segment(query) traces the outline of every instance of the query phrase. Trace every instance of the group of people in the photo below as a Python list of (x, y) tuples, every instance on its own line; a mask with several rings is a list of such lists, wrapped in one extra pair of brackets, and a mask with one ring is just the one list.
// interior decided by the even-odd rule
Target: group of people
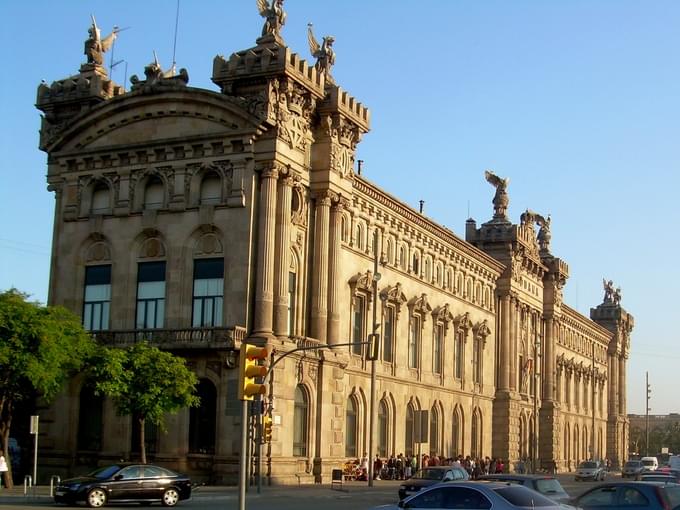
[[(378, 480), (383, 479), (404, 480), (414, 475), (418, 469), (433, 466), (452, 466), (465, 469), (469, 475), (473, 479), (490, 474), (503, 473), (506, 467), (501, 458), (493, 459), (486, 457), (479, 459), (475, 459), (470, 456), (442, 457), (444, 456), (422, 454), (419, 460), (418, 455), (404, 455), (400, 452), (396, 457), (393, 453), (388, 459), (382, 459), (378, 454), (373, 461), (373, 470), (374, 478)], [(366, 453), (362, 458), (356, 461), (358, 474), (356, 479), (367, 480), (369, 470), (368, 457)]]

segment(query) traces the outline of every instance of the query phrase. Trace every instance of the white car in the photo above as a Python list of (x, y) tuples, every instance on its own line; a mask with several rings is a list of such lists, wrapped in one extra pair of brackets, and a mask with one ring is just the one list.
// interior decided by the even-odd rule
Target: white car
[(644, 471), (656, 471), (658, 468), (658, 461), (656, 457), (642, 457), (641, 460), (642, 464), (644, 467)]

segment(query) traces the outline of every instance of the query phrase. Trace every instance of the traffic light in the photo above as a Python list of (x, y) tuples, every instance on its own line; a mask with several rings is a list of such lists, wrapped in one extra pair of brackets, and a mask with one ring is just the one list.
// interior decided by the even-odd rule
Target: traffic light
[(379, 359), (380, 339), (380, 334), (368, 334), (368, 342), (367, 359), (371, 360), (375, 360)]
[(255, 395), (262, 395), (266, 394), (266, 388), (264, 384), (259, 384), (255, 382), (255, 378), (267, 375), (267, 367), (259, 364), (258, 360), (266, 360), (268, 353), (266, 347), (259, 347), (243, 343), (241, 346), (240, 357), (239, 382), (239, 400), (253, 400)]
[(272, 438), (272, 429), (273, 423), (271, 417), (266, 414), (263, 418), (262, 441), (266, 443), (271, 442)]

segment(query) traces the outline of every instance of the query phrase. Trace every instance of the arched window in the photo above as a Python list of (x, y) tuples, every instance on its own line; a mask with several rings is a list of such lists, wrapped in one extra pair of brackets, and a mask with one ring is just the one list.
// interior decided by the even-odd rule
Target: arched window
[(424, 267), (425, 265), (424, 272), (424, 277), (427, 282), (430, 283), (432, 279), (432, 272), (431, 268), (432, 266), (431, 261), (429, 257), (426, 257), (425, 260)]
[(564, 432), (564, 439), (563, 450), (564, 458), (567, 463), (570, 461), (570, 427), (568, 423), (565, 423)]
[(364, 229), (362, 223), (358, 222), (356, 226), (356, 248), (359, 250), (364, 250), (365, 248)]
[(577, 462), (581, 459), (579, 459), (580, 452), (579, 429), (577, 424), (574, 424), (573, 431), (573, 453), (574, 461)]
[(220, 176), (213, 172), (210, 172), (205, 174), (201, 182), (200, 195), (200, 204), (218, 204), (222, 202), (221, 181)]
[(206, 379), (201, 379), (197, 388), (197, 394), (200, 399), (200, 407), (190, 407), (189, 439), (189, 451), (192, 453), (207, 454), (215, 454), (216, 422), (216, 410), (217, 394), (216, 389), (213, 383)]
[(294, 403), (294, 425), (293, 456), (307, 456), (308, 428), (309, 419), (308, 412), (308, 398), (306, 392), (302, 386), (298, 385), (295, 390)]
[(438, 455), (443, 455), (440, 449), (439, 438), (439, 417), (436, 406), (432, 406), (430, 413), (430, 454), (431, 456)]
[(348, 238), (347, 217), (343, 214), (341, 217), (341, 241), (343, 242), (347, 242)]
[(94, 451), (97, 452), (101, 451), (102, 445), (103, 417), (103, 397), (95, 395), (93, 390), (90, 386), (85, 386), (81, 390), (79, 403), (78, 440), (78, 450)]
[(355, 404), (355, 400), (353, 397), (349, 397), (347, 401), (345, 417), (345, 456), (350, 457), (357, 457), (357, 410)]
[(388, 409), (385, 401), (381, 399), (378, 410), (378, 454), (382, 457), (387, 457), (388, 453), (388, 439), (389, 435), (388, 424)]
[(111, 208), (111, 195), (109, 187), (106, 183), (99, 181), (95, 186), (92, 193), (91, 212), (93, 214), (105, 214), (109, 212)]
[(463, 427), (463, 421), (461, 411), (459, 407), (457, 407), (453, 414), (452, 425), (452, 449), (451, 456), (454, 457), (464, 453), (463, 445), (463, 439), (462, 435)]
[(412, 262), (412, 269), (413, 273), (417, 276), (421, 275), (420, 274), (419, 256), (417, 252), (416, 251), (413, 255)]
[(584, 460), (592, 457), (590, 456), (588, 452), (590, 446), (588, 438), (588, 431), (586, 426), (584, 425), (582, 429), (582, 459)]
[(406, 248), (402, 245), (399, 250), (399, 260), (398, 264), (399, 266), (402, 270), (406, 270), (407, 266), (407, 263)]
[(471, 438), (471, 456), (474, 458), (480, 458), (482, 455), (482, 418), (479, 409), (476, 409), (473, 415), (472, 421)]
[(146, 185), (144, 193), (144, 209), (159, 209), (163, 207), (164, 203), (164, 186), (160, 178), (156, 176), (151, 176)]
[(414, 410), (413, 406), (410, 402), (407, 408), (405, 422), (405, 453), (408, 457), (414, 454)]

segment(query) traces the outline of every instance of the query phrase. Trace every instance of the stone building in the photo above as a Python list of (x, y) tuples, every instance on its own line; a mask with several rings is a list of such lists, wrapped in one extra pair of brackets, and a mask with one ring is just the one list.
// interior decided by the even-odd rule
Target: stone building
[[(625, 370), (633, 321), (608, 286), (604, 301), (586, 318), (562, 302), (562, 290), (568, 277), (568, 265), (550, 252), (550, 220), (528, 210), (516, 225), (507, 216), (507, 181), (487, 172), (487, 179), (496, 188), (493, 217), (485, 223), (466, 222), (465, 240), (385, 192), (354, 170), (357, 144), (370, 127), (370, 111), (330, 78), (331, 46), (316, 47), (317, 65), (311, 65), (284, 44), (276, 18), (269, 18), (254, 47), (215, 59), (212, 79), (219, 91), (188, 87), (188, 72), (166, 73), (155, 62), (145, 68), (145, 79), (133, 77), (130, 92), (110, 80), (95, 53), (76, 75), (38, 87), (37, 107), (43, 112), (40, 146), (48, 155), (48, 184), (56, 199), (49, 304), (71, 308), (101, 342), (122, 347), (143, 338), (185, 357), (200, 379), (201, 407), (167, 417), (165, 433), (148, 426), (146, 437), (151, 459), (211, 482), (233, 482), (238, 469), (240, 415), (236, 384), (239, 349), (244, 341), (269, 345), (276, 359), (301, 346), (320, 348), (294, 352), (277, 362), (271, 380), (273, 440), (263, 448), (264, 473), (276, 482), (328, 480), (330, 470), (368, 451), (371, 361), (366, 361), (364, 341), (375, 329), (382, 335), (375, 384), (375, 447), (379, 455), (424, 453), (502, 457), (512, 470), (519, 458), (538, 458), (542, 464), (570, 470), (579, 459), (608, 456), (616, 464), (626, 457)], [(41, 457), (50, 473), (68, 474), (81, 466), (136, 456), (138, 441), (131, 416), (117, 417), (110, 401), (95, 396), (78, 376), (40, 417), (45, 429)], [(426, 428), (427, 442), (415, 443), (418, 428)], [(89, 47), (106, 49), (90, 33)]]

